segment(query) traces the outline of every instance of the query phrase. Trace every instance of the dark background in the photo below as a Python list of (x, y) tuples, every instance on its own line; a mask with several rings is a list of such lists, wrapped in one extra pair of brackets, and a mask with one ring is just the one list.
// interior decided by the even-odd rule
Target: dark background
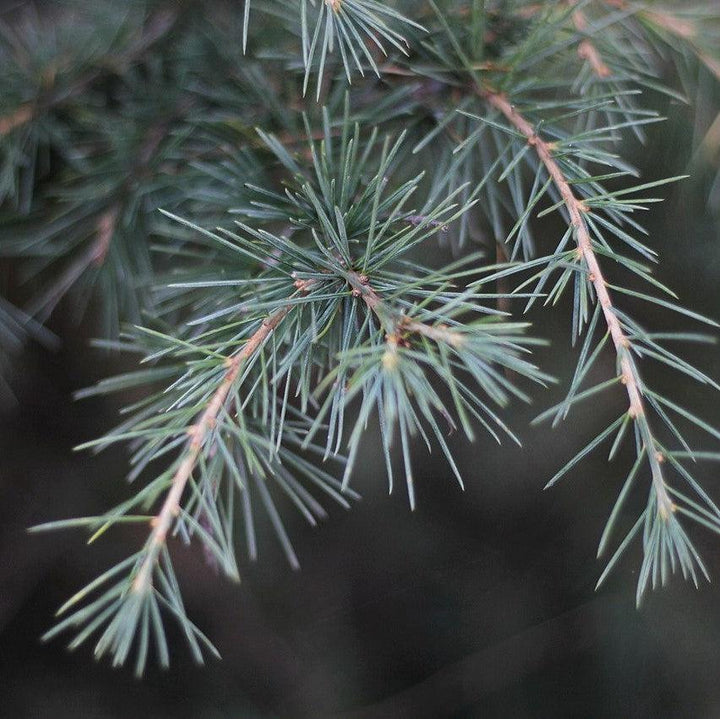
[[(151, 668), (143, 680), (93, 661), (88, 647), (70, 654), (59, 640), (43, 646), (37, 638), (53, 624), (53, 612), (69, 595), (142, 540), (131, 530), (118, 530), (89, 548), (80, 532), (28, 535), (25, 528), (41, 521), (99, 512), (127, 494), (125, 454), (119, 449), (96, 456), (74, 453), (71, 448), (112, 426), (119, 405), (112, 400), (72, 401), (72, 392), (122, 368), (118, 360), (88, 348), (88, 339), (98, 332), (91, 312), (78, 327), (63, 303), (50, 324), (64, 343), (57, 351), (29, 346), (13, 378), (17, 404), (5, 408), (0, 419), (0, 716), (23, 718), (201, 717), (358, 717), (720, 717), (720, 588), (705, 583), (697, 590), (677, 579), (635, 609), (635, 579), (641, 553), (636, 545), (600, 592), (593, 589), (604, 564), (595, 558), (597, 542), (623, 477), (624, 459), (609, 467), (602, 450), (589, 457), (556, 488), (543, 492), (542, 485), (622, 407), (622, 395), (609, 393), (580, 408), (556, 430), (529, 427), (532, 417), (555, 400), (560, 390), (536, 393), (534, 408), (514, 407), (510, 419), (525, 443), (521, 450), (482, 439), (472, 446), (455, 441), (468, 489), (461, 493), (443, 462), (417, 449), (418, 510), (411, 514), (402, 490), (388, 498), (381, 462), (369, 437), (355, 486), (364, 498), (350, 513), (334, 508), (326, 524), (312, 531), (286, 512), (302, 571), (291, 572), (271, 536), (261, 544), (260, 563), (243, 567), (242, 583), (236, 587), (217, 577), (194, 549), (175, 547), (189, 613), (216, 644), (224, 659), (199, 669), (191, 661), (180, 637), (173, 636), (172, 666), (167, 672)], [(707, 198), (713, 169), (700, 164), (693, 180), (662, 190), (668, 201), (648, 214), (647, 223), (662, 260), (658, 273), (691, 309), (719, 318), (720, 238)], [(680, 105), (665, 105), (670, 121), (651, 130), (648, 146), (627, 148), (648, 178), (681, 173), (692, 150), (693, 111)], [(545, 368), (566, 381), (575, 361), (569, 343), (569, 308), (535, 314), (531, 319), (553, 345), (540, 353)], [(648, 382), (673, 391), (714, 426), (720, 426), (720, 397), (658, 369), (646, 367)], [(714, 579), (720, 578), (720, 539), (691, 528)], [(720, 353), (716, 346), (688, 347), (685, 355), (714, 377), (720, 377)], [(626, 303), (649, 326), (669, 329), (683, 327), (680, 319)], [(720, 497), (716, 469), (698, 470), (712, 496)], [(614, 359), (608, 354), (599, 371), (611, 376)], [(699, 436), (700, 448), (715, 448)]]

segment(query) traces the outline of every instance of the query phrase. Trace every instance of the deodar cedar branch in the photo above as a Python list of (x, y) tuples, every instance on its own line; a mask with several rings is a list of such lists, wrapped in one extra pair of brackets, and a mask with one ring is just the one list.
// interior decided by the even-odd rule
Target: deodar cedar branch
[(625, 386), (629, 402), (628, 413), (638, 426), (646, 451), (646, 455), (651, 468), (653, 485), (656, 493), (658, 512), (666, 520), (675, 509), (675, 505), (667, 490), (661, 465), (662, 455), (658, 452), (646, 413), (640, 374), (630, 353), (631, 342), (623, 330), (614, 309), (613, 302), (596, 253), (593, 248), (593, 241), (586, 221), (583, 216), (586, 210), (585, 205), (574, 193), (571, 186), (553, 155), (552, 144), (541, 137), (530, 122), (518, 112), (505, 95), (482, 89), (481, 94), (493, 108), (499, 111), (514, 128), (524, 136), (551, 178), (563, 201), (572, 225), (578, 253), (587, 267), (587, 279), (593, 286), (617, 354), (621, 375), (621, 381)]
[(154, 567), (174, 521), (179, 515), (182, 497), (207, 437), (212, 430), (243, 365), (265, 342), (290, 311), (292, 307), (285, 307), (277, 310), (266, 319), (247, 341), (239, 352), (227, 360), (227, 368), (221, 383), (213, 394), (205, 410), (194, 425), (188, 431), (190, 437), (184, 452), (184, 456), (171, 481), (171, 486), (159, 512), (152, 521), (153, 528), (147, 544), (145, 556), (138, 569), (132, 585), (133, 592), (147, 592), (152, 585), (152, 576)]

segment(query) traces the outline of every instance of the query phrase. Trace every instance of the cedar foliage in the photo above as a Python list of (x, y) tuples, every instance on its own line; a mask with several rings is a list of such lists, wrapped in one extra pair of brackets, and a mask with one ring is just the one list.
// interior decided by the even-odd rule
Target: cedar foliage
[[(163, 665), (170, 661), (164, 621), (178, 621), (198, 662), (214, 646), (185, 613), (168, 539), (196, 540), (229, 579), (239, 580), (238, 546), (252, 561), (258, 557), (256, 521), (269, 521), (292, 567), (299, 565), (276, 502), (283, 494), (312, 525), (326, 515), (321, 499), (352, 507), (358, 450), (376, 422), (390, 490), (400, 482), (415, 506), (413, 466), (424, 445), (443, 454), (461, 487), (464, 481), (446, 436), (456, 430), (470, 442), (480, 432), (519, 443), (512, 421), (512, 402), (541, 401), (553, 368), (536, 366), (532, 352), (543, 334), (521, 318), (530, 308), (571, 302), (576, 367), (562, 402), (537, 417), (558, 426), (578, 403), (608, 391), (625, 398), (622, 412), (548, 480), (549, 487), (601, 445), (611, 460), (629, 448), (634, 460), (618, 471), (620, 488), (597, 553), (608, 557), (599, 584), (634, 540), (643, 544), (636, 599), (677, 573), (695, 582), (708, 572), (690, 537), (696, 524), (720, 534), (720, 510), (692, 473), (698, 460), (720, 461), (720, 452), (694, 448), (696, 429), (720, 440), (720, 430), (682, 406), (683, 385), (694, 381), (718, 391), (718, 383), (682, 358), (685, 343), (712, 341), (718, 324), (687, 309), (652, 273), (658, 256), (638, 219), (680, 177), (645, 182), (623, 156), (629, 140), (642, 141), (660, 119), (651, 102), (660, 93), (693, 103), (702, 84), (719, 80), (718, 15), (711, 2), (684, 4), (623, 0), (525, 3), (518, 0), (395, 0), (277, 0), (180, 4), (135, 0), (125, 3), (75, 3), (40, 13), (24, 6), (0, 25), (0, 202), (4, 211), (0, 253), (28, 293), (20, 308), (0, 297), (0, 366), (7, 370), (25, 340), (52, 341), (43, 324), (62, 301), (82, 316), (88, 303), (99, 303), (104, 321), (100, 347), (137, 356), (141, 368), (78, 392), (79, 397), (118, 392), (134, 397), (117, 428), (82, 446), (98, 451), (118, 442), (130, 446), (129, 498), (101, 516), (49, 522), (36, 530), (83, 526), (95, 540), (119, 522), (146, 525), (147, 542), (68, 600), (46, 638), (72, 631), (72, 648), (93, 639), (96, 653), (143, 672), (151, 651)], [(638, 299), (684, 318), (682, 332), (650, 332), (624, 307)], [(678, 393), (669, 397), (643, 382), (646, 363), (659, 363), (678, 373)], [(438, 268), (429, 249), (439, 243), (453, 252), (454, 261)], [(716, 121), (697, 149), (702, 157), (717, 149)], [(647, 496), (640, 515), (631, 518), (626, 498), (639, 491)], [(599, 357), (614, 356), (615, 373), (597, 380)]]

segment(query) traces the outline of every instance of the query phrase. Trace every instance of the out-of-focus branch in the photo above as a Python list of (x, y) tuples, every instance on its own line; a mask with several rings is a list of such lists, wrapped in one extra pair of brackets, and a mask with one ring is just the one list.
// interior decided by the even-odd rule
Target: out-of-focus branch
[[(610, 76), (612, 72), (603, 59), (597, 48), (591, 39), (586, 38), (580, 42), (577, 52), (580, 57), (588, 62), (596, 76), (600, 78), (606, 78)], [(582, 33), (587, 33), (588, 27), (587, 19), (584, 12), (577, 8), (573, 13), (573, 21), (577, 30)]]
[(141, 36), (122, 53), (104, 58), (102, 63), (85, 74), (69, 88), (59, 89), (51, 87), (33, 102), (26, 102), (8, 114), (0, 117), (0, 138), (33, 120), (38, 114), (77, 96), (91, 83), (101, 76), (105, 68), (111, 68), (117, 72), (122, 72), (128, 65), (137, 61), (152, 47), (169, 32), (178, 19), (178, 11), (171, 9), (159, 11), (152, 15), (144, 27)]

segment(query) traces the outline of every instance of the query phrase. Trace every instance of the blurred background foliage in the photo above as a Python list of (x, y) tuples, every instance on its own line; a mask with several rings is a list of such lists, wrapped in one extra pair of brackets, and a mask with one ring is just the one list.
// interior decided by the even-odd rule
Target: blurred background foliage
[[(188, 611), (215, 641), (224, 659), (199, 670), (184, 652), (176, 652), (169, 672), (151, 668), (142, 682), (65, 650), (61, 643), (38, 644), (55, 609), (72, 591), (124, 556), (125, 545), (142, 541), (142, 530), (124, 529), (89, 549), (77, 533), (27, 536), (26, 527), (52, 517), (99, 513), (125, 495), (126, 453), (116, 448), (95, 458), (68, 450), (113, 424), (121, 401), (102, 397), (74, 403), (71, 393), (115, 372), (130, 369), (131, 361), (87, 349), (90, 338), (102, 335), (113, 320), (92, 301), (79, 319), (74, 304), (59, 301), (47, 324), (57, 342), (39, 329), (10, 372), (14, 398), (0, 416), (0, 706), (5, 716), (20, 717), (350, 717), (366, 719), (389, 717), (715, 717), (720, 715), (720, 595), (716, 586), (702, 584), (698, 592), (679, 582), (648, 596), (641, 610), (635, 610), (633, 587), (640, 549), (618, 569), (601, 592), (593, 592), (601, 568), (594, 550), (619, 487), (601, 452), (583, 461), (564, 483), (545, 493), (540, 490), (564, 458), (582, 445), (599, 421), (616, 415), (620, 399), (606, 395), (576, 409), (575, 419), (554, 432), (529, 426), (538, 408), (516, 408), (514, 426), (521, 429), (523, 448), (498, 448), (484, 436), (471, 445), (458, 438), (452, 449), (467, 480), (465, 493), (456, 488), (441, 457), (432, 456), (418, 466), (418, 509), (411, 514), (401, 493), (387, 498), (384, 483), (369, 481), (382, 470), (382, 460), (369, 445), (360, 459), (362, 501), (348, 513), (334, 508), (328, 521), (314, 531), (290, 514), (288, 519), (302, 571), (289, 572), (279, 548), (267, 541), (262, 563), (245, 567), (239, 588), (213, 578), (198, 548), (178, 549)], [(706, 69), (696, 66), (692, 85), (699, 89), (689, 105), (659, 94), (651, 99), (666, 121), (649, 129), (645, 146), (629, 142), (623, 151), (648, 180), (690, 172), (692, 178), (665, 191), (668, 198), (645, 221), (662, 260), (657, 278), (673, 287), (687, 308), (720, 318), (720, 130), (720, 96)], [(538, 312), (530, 318), (555, 349), (540, 350), (541, 364), (567, 383), (575, 364), (566, 332), (572, 308), (564, 305), (558, 313)], [(689, 386), (686, 406), (720, 427), (720, 403), (700, 387)], [(715, 345), (687, 348), (687, 357), (711, 376), (720, 378), (720, 355)], [(713, 577), (720, 577), (720, 554), (716, 538), (697, 532), (697, 541)], [(157, 117), (157, 103), (173, 102), (154, 82), (148, 82), (147, 115)], [(0, 259), (9, 299), (24, 300), (23, 287)], [(645, 305), (638, 314), (648, 326), (671, 327)], [(698, 471), (716, 497), (717, 474), (712, 466)], [(651, 379), (659, 388), (678, 379), (655, 367)], [(116, 121), (146, 123), (145, 117), (118, 118), (108, 111), (108, 137)], [(19, 178), (13, 202), (24, 206), (27, 180)], [(540, 397), (544, 407), (562, 396), (562, 385)], [(41, 153), (46, 137), (27, 138)], [(17, 239), (15, 227), (0, 229), (6, 238)], [(124, 158), (134, 150), (120, 147), (114, 157)], [(54, 187), (51, 171), (44, 184), (51, 195)], [(62, 122), (42, 132), (62, 132)], [(41, 11), (57, 12), (49, 2)]]

